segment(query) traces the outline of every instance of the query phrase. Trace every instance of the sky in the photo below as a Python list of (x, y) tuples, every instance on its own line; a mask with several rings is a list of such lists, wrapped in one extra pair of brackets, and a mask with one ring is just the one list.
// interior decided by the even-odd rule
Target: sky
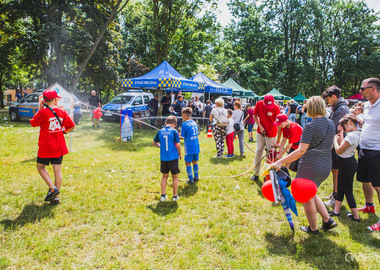
[[(219, 4), (219, 9), (217, 15), (219, 23), (220, 22), (222, 26), (226, 26), (230, 21), (233, 18), (230, 12), (229, 11), (227, 4), (230, 1), (228, 0), (219, 0), (218, 6)], [(378, 0), (364, 0), (364, 2), (366, 2), (369, 8), (374, 9), (376, 13), (380, 11), (380, 1)], [(378, 24), (380, 24), (380, 21), (378, 21)], [(357, 0), (360, 1), (362, 0)]]

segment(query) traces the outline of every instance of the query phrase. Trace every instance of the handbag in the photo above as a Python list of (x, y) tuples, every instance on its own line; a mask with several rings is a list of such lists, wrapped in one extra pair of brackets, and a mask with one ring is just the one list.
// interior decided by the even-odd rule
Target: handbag
[[(297, 172), (298, 168), (298, 166), (300, 158), (299, 159), (292, 161), (289, 166), (289, 169), (294, 172)], [(325, 139), (327, 135), (330, 128), (330, 126), (328, 126), (328, 128), (324, 137), (318, 144), (311, 148), (306, 151), (308, 151), (313, 149), (320, 145)]]
[(235, 131), (240, 131), (241, 130), (240, 127), (240, 123), (244, 114), (243, 113), (239, 121), (240, 122), (234, 123), (234, 125), (233, 126)]
[[(220, 121), (220, 120), (216, 118), (217, 124), (215, 124), (219, 127), (228, 127), (229, 123), (227, 119), (227, 122), (223, 121)], [(219, 111), (219, 117), (221, 113)]]

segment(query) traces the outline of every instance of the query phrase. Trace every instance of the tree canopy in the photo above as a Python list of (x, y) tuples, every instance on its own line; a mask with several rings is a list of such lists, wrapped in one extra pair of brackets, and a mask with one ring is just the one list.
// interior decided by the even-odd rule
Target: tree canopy
[(120, 91), (120, 83), (123, 78), (142, 75), (166, 60), (184, 76), (190, 77), (200, 71), (221, 82), (231, 77), (245, 88), (253, 90), (261, 95), (274, 88), (291, 97), (302, 92), (305, 96), (318, 95), (332, 84), (339, 86), (347, 96), (356, 93), (363, 78), (380, 77), (380, 37), (379, 16), (363, 2), (350, 0), (274, 0), (252, 1), (230, 0), (229, 7), (235, 19), (224, 28), (217, 21), (217, 0), (168, 0), (138, 1), (116, 0), (107, 1), (91, 0), (54, 0), (48, 1), (26, 0), (2, 0), (0, 4), (0, 88), (44, 88), (56, 82), (73, 91), (87, 92), (97, 90), (105, 102)]

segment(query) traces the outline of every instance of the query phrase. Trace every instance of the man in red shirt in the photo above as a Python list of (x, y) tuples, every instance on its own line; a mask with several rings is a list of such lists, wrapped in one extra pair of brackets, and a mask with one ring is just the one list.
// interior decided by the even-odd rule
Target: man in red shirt
[[(41, 103), (38, 111), (30, 121), (31, 125), (34, 127), (40, 126), (39, 143), (38, 141), (39, 148), (37, 156), (37, 170), (43, 179), (49, 187), (48, 193), (44, 201), (49, 201), (56, 205), (60, 203), (58, 196), (62, 183), (62, 176), (61, 165), (64, 155), (68, 153), (65, 139), (63, 134), (72, 131), (76, 126), (65, 110), (56, 107), (58, 95), (55, 90), (48, 89), (43, 92), (44, 102)], [(46, 167), (50, 162), (52, 165), (55, 178), (55, 183), (54, 185), (46, 168)]]
[(280, 108), (275, 104), (273, 95), (266, 95), (263, 101), (258, 101), (254, 109), (254, 120), (258, 127), (256, 137), (256, 142), (255, 167), (255, 173), (251, 179), (255, 181), (259, 180), (259, 176), (260, 170), (263, 151), (266, 146), (269, 152), (275, 146), (275, 141), (277, 134), (277, 127), (273, 125), (273, 124), (276, 119), (277, 115), (280, 114)]
[[(277, 138), (276, 147), (279, 147), (279, 152), (276, 158), (280, 159), (283, 155), (285, 153), (289, 150), (289, 154), (295, 150), (298, 149), (303, 130), (301, 126), (298, 124), (289, 120), (285, 114), (280, 114), (276, 116), (276, 121), (272, 124), (278, 128), (278, 134)], [(280, 145), (281, 136), (283, 139)], [(288, 143), (285, 148), (286, 141), (288, 141)]]

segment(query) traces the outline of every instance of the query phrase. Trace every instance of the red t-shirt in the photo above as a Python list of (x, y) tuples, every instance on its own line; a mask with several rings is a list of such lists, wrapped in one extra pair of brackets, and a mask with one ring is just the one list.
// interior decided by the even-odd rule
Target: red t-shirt
[[(254, 111), (254, 115), (258, 116), (261, 124), (265, 130), (266, 134), (266, 136), (272, 138), (272, 137), (276, 137), (277, 133), (277, 127), (272, 124), (276, 121), (276, 117), (279, 113), (280, 115), (280, 110), (278, 106), (275, 104), (274, 108), (269, 110), (270, 109), (266, 109), (263, 101), (258, 101), (256, 104)], [(257, 131), (260, 135), (261, 134), (258, 128)]]
[(289, 128), (282, 128), (282, 131), (283, 137), (288, 139), (289, 140), (289, 144), (293, 144), (291, 148), (296, 149), (298, 149), (299, 145), (300, 144), (294, 144), (299, 142), (301, 138), (303, 129), (302, 128), (300, 125), (294, 122), (291, 122), (291, 124)]
[(247, 124), (252, 124), (256, 123), (254, 121), (253, 114), (254, 116), (254, 110), (251, 108), (247, 110), (247, 114), (248, 116), (247, 120)]
[[(34, 127), (40, 126), (40, 132), (38, 146), (39, 144), (38, 157), (43, 158), (57, 158), (64, 155), (68, 153), (68, 151), (63, 133), (59, 123), (57, 119), (53, 113), (47, 108), (39, 109), (30, 121), (31, 125)], [(54, 110), (57, 114), (61, 122), (63, 127), (67, 130), (75, 126), (74, 122), (71, 119), (65, 110), (58, 108), (54, 108)]]

